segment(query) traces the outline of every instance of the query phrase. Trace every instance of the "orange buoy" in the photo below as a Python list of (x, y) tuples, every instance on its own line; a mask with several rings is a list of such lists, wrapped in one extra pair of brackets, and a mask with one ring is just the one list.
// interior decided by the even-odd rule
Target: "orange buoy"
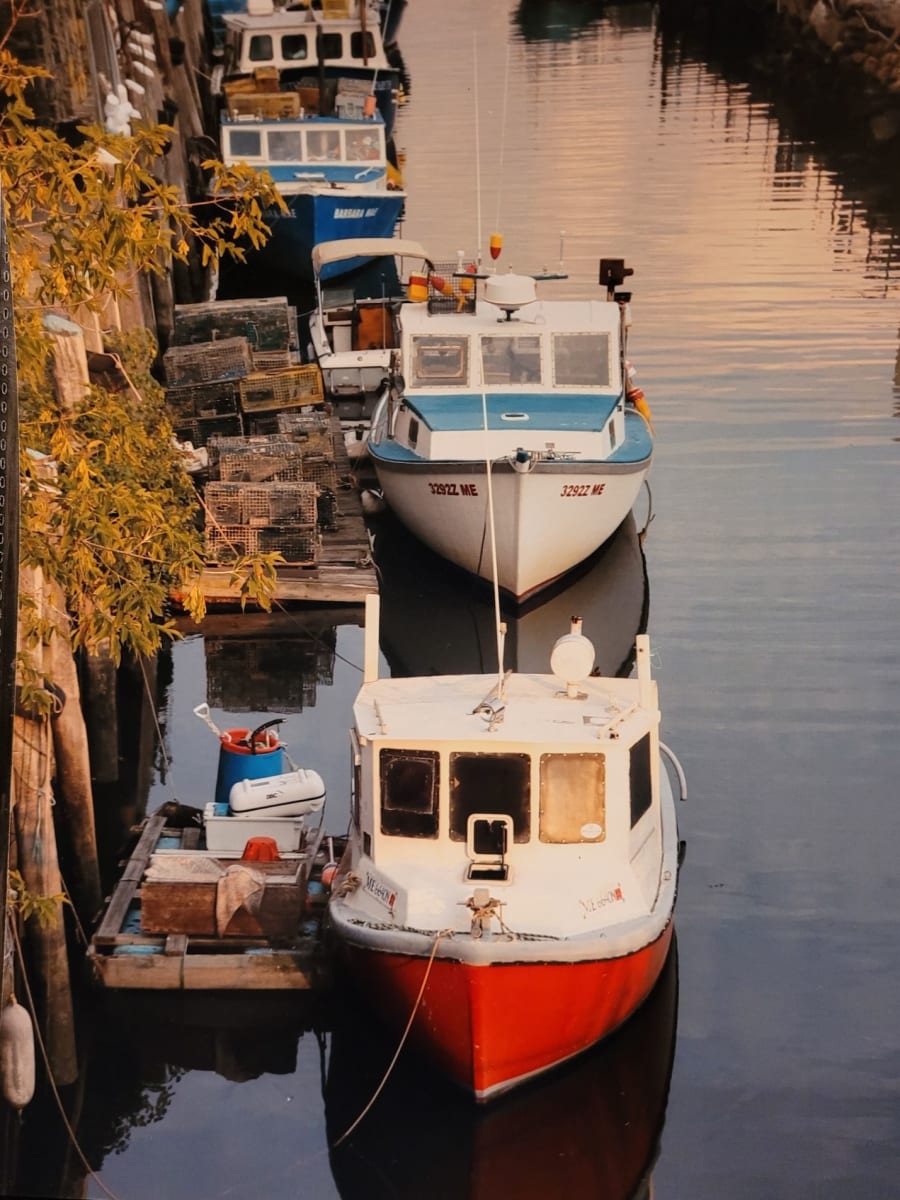
[(373, 93), (365, 96), (363, 112), (365, 118), (372, 118), (375, 116), (376, 106), (376, 99)]
[(410, 301), (417, 302), (423, 302), (427, 300), (428, 296), (428, 280), (426, 276), (421, 274), (410, 274), (408, 282), (408, 297)]
[(322, 868), (321, 881), (324, 888), (330, 889), (338, 870), (338, 863), (331, 863)]
[(490, 238), (489, 247), (490, 256), (494, 261), (499, 257), (502, 250), (503, 240), (502, 235), (498, 233), (493, 233)]
[(434, 290), (447, 297), (453, 297), (453, 285), (439, 275), (432, 273), (429, 278), (429, 283)]
[(246, 843), (241, 857), (241, 861), (269, 862), (280, 861), (280, 856), (276, 840), (271, 837), (257, 836), (249, 838)]

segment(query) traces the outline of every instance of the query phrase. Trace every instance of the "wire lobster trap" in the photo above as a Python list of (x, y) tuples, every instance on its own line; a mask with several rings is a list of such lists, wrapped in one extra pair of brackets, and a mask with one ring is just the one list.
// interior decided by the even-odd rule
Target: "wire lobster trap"
[(178, 387), (221, 380), (231, 380), (242, 379), (253, 371), (250, 345), (246, 337), (235, 337), (197, 344), (172, 346), (163, 354), (162, 362), (166, 385), (170, 387)]

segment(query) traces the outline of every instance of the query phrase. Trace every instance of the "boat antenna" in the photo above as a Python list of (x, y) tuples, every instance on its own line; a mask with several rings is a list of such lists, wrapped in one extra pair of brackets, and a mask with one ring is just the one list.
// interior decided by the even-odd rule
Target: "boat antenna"
[(495, 231), (500, 229), (501, 210), (505, 141), (508, 102), (509, 76), (511, 45), (508, 41), (506, 49), (506, 57), (504, 81), (503, 106), (501, 121), (501, 129), (499, 163), (499, 176), (495, 227)]
[(477, 49), (477, 35), (473, 28), (473, 82), (475, 125), (475, 171), (476, 175), (477, 257), (476, 262), (480, 268), (482, 258), (482, 227), (481, 194), (480, 149), (480, 128)]
[(493, 498), (492, 475), (492, 466), (488, 446), (488, 435), (489, 429), (486, 390), (483, 367), (483, 354), (482, 337), (478, 336), (478, 346), (481, 381), (482, 408), (486, 450), (485, 460), (491, 555), (491, 564), (498, 666), (497, 696), (501, 701), (505, 699), (504, 649), (506, 626), (501, 619), (496, 543), (496, 531)]

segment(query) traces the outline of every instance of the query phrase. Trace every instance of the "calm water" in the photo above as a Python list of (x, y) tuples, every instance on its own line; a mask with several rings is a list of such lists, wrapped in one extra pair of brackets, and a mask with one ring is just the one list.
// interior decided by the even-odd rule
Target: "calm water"
[[(898, 872), (897, 436), (897, 266), (900, 202), (895, 148), (835, 104), (753, 83), (737, 52), (693, 48), (660, 26), (654, 6), (413, 0), (399, 37), (413, 86), (398, 126), (410, 194), (405, 232), (448, 260), (503, 232), (502, 264), (529, 271), (563, 263), (569, 279), (543, 286), (560, 298), (592, 293), (600, 255), (624, 256), (635, 271), (631, 355), (654, 414), (657, 442), (645, 563), (632, 526), (565, 592), (516, 620), (511, 638), (520, 665), (535, 666), (572, 611), (581, 611), (607, 670), (627, 669), (629, 640), (647, 621), (662, 698), (664, 735), (686, 767), (690, 796), (680, 815), (688, 845), (678, 901), (678, 1000), (673, 976), (638, 1024), (572, 1070), (478, 1119), (436, 1080), (405, 1063), (368, 1122), (335, 1153), (328, 1150), (368, 1099), (391, 1053), (362, 1018), (255, 1001), (248, 1009), (133, 1005), (86, 1023), (84, 1086), (72, 1102), (85, 1152), (121, 1200), (239, 1197), (623, 1197), (704, 1198), (893, 1198), (900, 1188), (900, 878)], [(346, 728), (362, 655), (362, 633), (350, 612), (339, 627), (298, 616), (266, 641), (265, 622), (248, 621), (242, 643), (193, 636), (175, 649), (163, 715), (170, 766), (148, 801), (203, 796), (216, 770), (217, 742), (190, 712), (208, 694), (214, 714), (288, 712), (283, 735), (293, 756), (323, 771), (329, 790), (329, 829), (345, 829), (349, 778)], [(390, 529), (383, 540), (385, 666), (399, 673), (479, 664), (491, 650), (490, 614), (477, 594), (426, 556), (412, 564)], [(102, 1196), (72, 1155), (26, 1112), (23, 1170), (34, 1194)]]

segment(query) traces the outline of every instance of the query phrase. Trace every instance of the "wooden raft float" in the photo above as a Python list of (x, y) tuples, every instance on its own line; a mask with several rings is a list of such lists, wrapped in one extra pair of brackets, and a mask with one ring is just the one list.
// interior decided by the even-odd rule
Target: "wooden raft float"
[[(321, 953), (320, 925), (325, 903), (319, 880), (326, 858), (320, 829), (309, 830), (304, 844), (297, 853), (284, 853), (278, 861), (240, 864), (266, 878), (262, 895), (250, 910), (237, 905), (223, 930), (217, 909), (218, 880), (191, 869), (191, 863), (220, 865), (223, 878), (240, 860), (240, 854), (199, 849), (200, 829), (168, 829), (163, 809), (147, 820), (88, 948), (87, 957), (94, 979), (107, 988), (153, 990), (311, 990), (327, 984), (326, 964)], [(151, 867), (169, 856), (186, 865), (182, 873), (166, 870), (164, 878), (154, 879)]]

